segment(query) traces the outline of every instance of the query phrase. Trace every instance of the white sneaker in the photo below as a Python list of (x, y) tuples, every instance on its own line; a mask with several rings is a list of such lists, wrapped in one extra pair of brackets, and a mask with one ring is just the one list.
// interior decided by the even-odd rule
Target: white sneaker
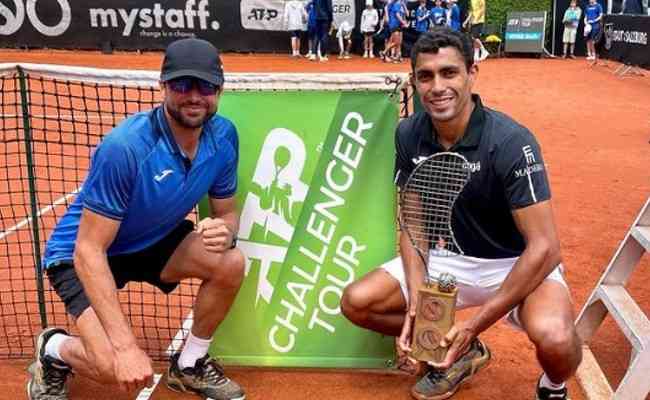
[(374, 53), (370, 52), (369, 54), (369, 58), (375, 58), (375, 57)]
[(479, 61), (483, 61), (488, 58), (488, 57), (490, 53), (486, 50), (480, 52)]
[(365, 53), (364, 51), (363, 58), (368, 58), (369, 56), (367, 50)]
[(322, 56), (321, 58), (320, 56), (320, 61), (322, 62), (326, 62), (328, 61), (328, 57), (324, 56)]
[(345, 53), (343, 57), (345, 59), (351, 59), (351, 57), (349, 53)]
[(342, 54), (338, 54), (340, 55), (336, 58), (341, 59), (345, 58), (344, 57), (344, 55)]
[(312, 61), (316, 61), (316, 55), (314, 54), (310, 54), (308, 57), (309, 60)]

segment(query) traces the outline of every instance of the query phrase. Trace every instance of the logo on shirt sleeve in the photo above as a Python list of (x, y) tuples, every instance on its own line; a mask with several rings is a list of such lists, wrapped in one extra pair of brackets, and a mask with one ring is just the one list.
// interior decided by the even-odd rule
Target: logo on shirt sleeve
[(531, 145), (527, 145), (522, 147), (522, 152), (526, 161), (527, 166), (523, 168), (520, 168), (514, 171), (515, 178), (528, 177), (534, 173), (540, 172), (544, 170), (544, 164), (540, 163), (537, 163), (534, 150)]

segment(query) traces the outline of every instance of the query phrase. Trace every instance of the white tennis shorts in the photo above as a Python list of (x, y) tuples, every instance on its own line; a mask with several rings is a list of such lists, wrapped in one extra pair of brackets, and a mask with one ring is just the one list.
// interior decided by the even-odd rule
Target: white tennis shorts
[[(439, 257), (431, 256), (428, 267), (430, 276), (436, 278), (443, 273), (449, 273), (457, 277), (458, 285), (457, 309), (461, 309), (480, 306), (493, 297), (513, 267), (519, 257), (500, 259), (485, 259), (459, 255), (450, 257)], [(399, 283), (402, 294), (408, 303), (409, 298), (403, 265), (401, 257), (397, 257), (380, 266)], [(506, 315), (504, 319), (510, 325), (519, 329), (523, 329), (519, 317), (519, 305)], [(568, 286), (563, 276), (563, 267), (561, 263), (545, 278), (560, 282), (568, 291)]]
[(563, 43), (567, 43), (574, 44), (576, 41), (577, 32), (577, 28), (565, 27), (564, 26), (563, 37)]

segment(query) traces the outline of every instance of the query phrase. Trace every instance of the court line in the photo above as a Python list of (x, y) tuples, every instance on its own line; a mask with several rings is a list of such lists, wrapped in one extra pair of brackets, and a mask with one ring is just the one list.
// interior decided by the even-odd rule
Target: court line
[[(190, 331), (193, 321), (193, 312), (191, 311), (184, 320), (182, 326), (177, 332), (167, 349), (165, 353), (169, 356), (178, 351), (185, 339), (185, 333)], [(50, 211), (57, 206), (63, 204), (71, 197), (75, 195), (80, 191), (81, 187), (79, 187), (72, 192), (59, 198), (55, 202), (48, 206), (43, 208), (37, 213), (37, 218)], [(162, 377), (162, 374), (154, 374), (153, 380), (153, 384), (151, 387), (142, 389), (136, 398), (136, 400), (148, 400), (153, 393), (159, 382)], [(0, 240), (27, 225), (32, 221), (32, 217), (28, 217), (0, 234)]]
[[(72, 192), (66, 195), (59, 198), (55, 202), (48, 206), (43, 208), (37, 213), (37, 218), (44, 214), (50, 211), (54, 208), (60, 205), (65, 203), (69, 198), (75, 195), (80, 191), (81, 187), (79, 187)], [(17, 224), (1, 233), (0, 234), (0, 240), (20, 229), (32, 222), (33, 217), (29, 217), (24, 219)]]
[[(190, 311), (184, 321), (181, 328), (177, 332), (167, 349), (166, 354), (170, 356), (179, 350), (185, 338), (185, 332), (189, 332), (190, 329), (193, 322), (193, 311)], [(163, 374), (154, 374), (154, 382), (152, 387), (142, 389), (138, 395), (135, 400), (148, 400), (153, 393), (159, 382)]]

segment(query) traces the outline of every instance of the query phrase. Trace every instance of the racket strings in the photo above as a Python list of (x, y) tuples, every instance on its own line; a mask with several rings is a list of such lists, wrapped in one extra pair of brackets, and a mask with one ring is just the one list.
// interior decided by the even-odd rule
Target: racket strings
[(463, 254), (457, 244), (451, 226), (451, 222), (454, 203), (469, 179), (469, 170), (467, 162), (462, 156), (451, 153), (441, 153), (433, 156), (419, 164), (414, 171), (402, 191), (401, 212), (402, 224), (410, 236), (415, 246), (425, 253), (430, 250), (441, 255)]

